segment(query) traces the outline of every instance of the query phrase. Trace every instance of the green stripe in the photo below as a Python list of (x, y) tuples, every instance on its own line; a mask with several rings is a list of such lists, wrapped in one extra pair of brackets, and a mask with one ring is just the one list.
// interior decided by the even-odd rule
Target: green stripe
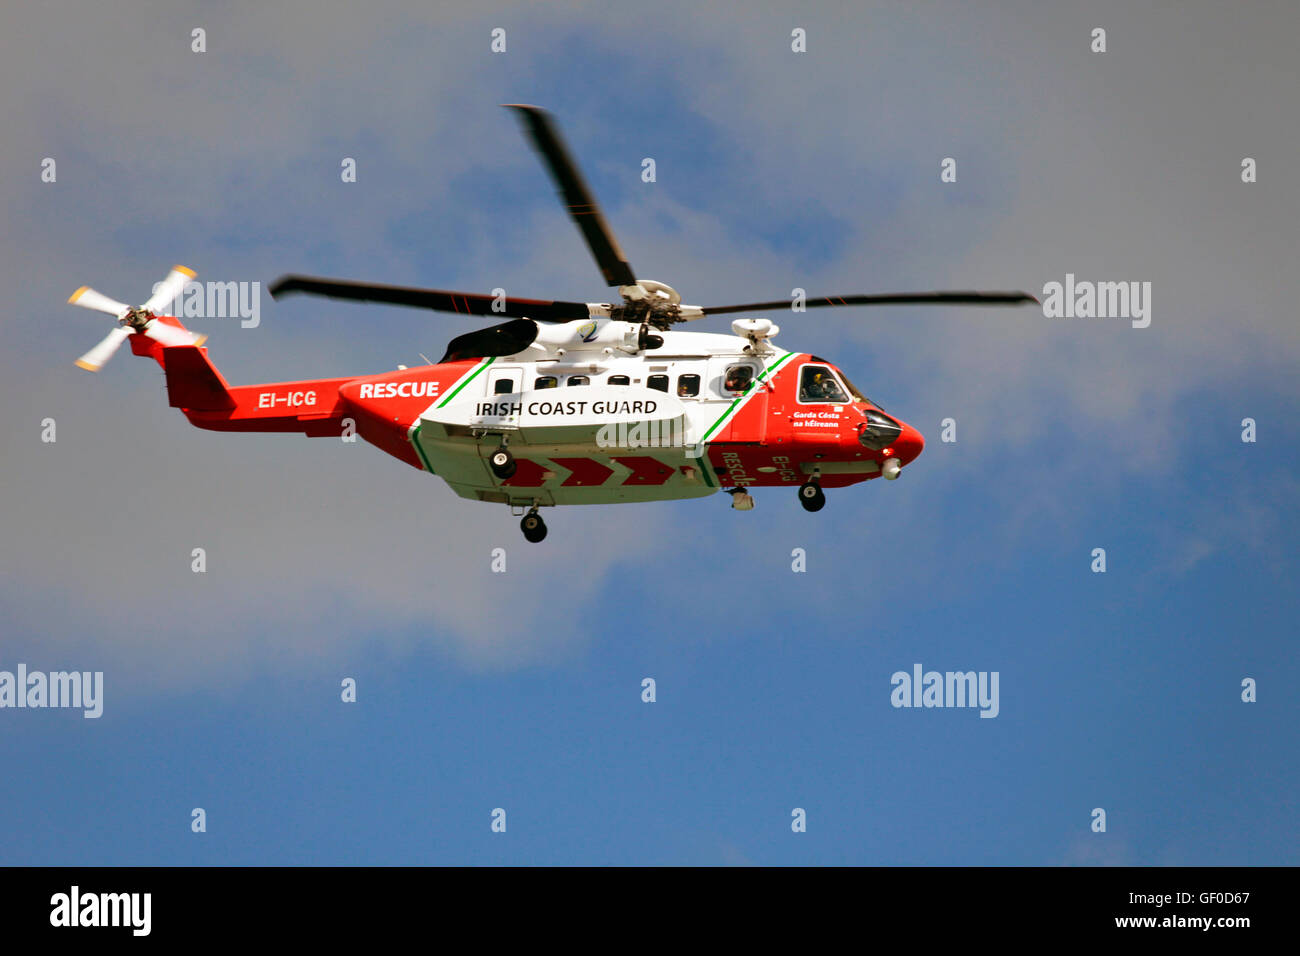
[(728, 408), (705, 433), (700, 440), (701, 444), (706, 442), (711, 434), (732, 414), (740, 402), (744, 401), (776, 368), (796, 353), (788, 352), (770, 365), (746, 390), (743, 394), (735, 399)]
[(745, 393), (735, 399), (724, 412), (705, 433), (700, 440), (701, 443), (706, 442), (708, 438), (731, 413), (737, 406), (748, 394), (748, 388)]
[(415, 449), (417, 454), (427, 471), (434, 474), (434, 470), (418, 442), (419, 434), (422, 426), (418, 425), (411, 431), (410, 440)]
[(704, 448), (699, 459), (696, 459), (699, 463), (702, 474), (707, 485), (712, 488), (717, 486), (715, 479), (712, 473), (712, 468), (707, 455), (707, 448)]
[[(460, 381), (456, 386), (436, 407), (441, 408), (449, 402), (484, 369), (494, 361), (494, 357), (486, 360)], [(418, 425), (410, 432), (409, 439), (426, 470), (432, 473), (436, 473), (418, 441), (422, 425)]]
[(464, 387), (493, 362), (495, 357), (488, 359), (460, 382), (438, 405), (437, 407), (441, 408), (450, 402)]

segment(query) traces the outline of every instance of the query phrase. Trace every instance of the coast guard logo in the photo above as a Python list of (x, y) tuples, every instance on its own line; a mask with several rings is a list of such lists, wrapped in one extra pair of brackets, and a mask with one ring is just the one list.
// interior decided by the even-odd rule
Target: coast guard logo
[(578, 327), (577, 332), (582, 342), (590, 342), (595, 338), (597, 331), (597, 324), (594, 320)]

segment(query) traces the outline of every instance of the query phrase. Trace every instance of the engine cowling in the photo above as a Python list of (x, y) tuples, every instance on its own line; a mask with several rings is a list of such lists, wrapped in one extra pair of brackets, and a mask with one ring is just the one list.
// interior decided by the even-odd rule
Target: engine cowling
[(628, 322), (602, 318), (542, 325), (535, 342), (549, 352), (600, 352), (606, 349), (618, 349), (632, 351), (637, 350), (639, 326)]

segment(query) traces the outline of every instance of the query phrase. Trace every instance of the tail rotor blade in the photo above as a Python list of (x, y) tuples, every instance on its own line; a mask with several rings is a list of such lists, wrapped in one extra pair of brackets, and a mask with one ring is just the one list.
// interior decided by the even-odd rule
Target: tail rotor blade
[(144, 334), (166, 346), (180, 346), (199, 345), (207, 339), (206, 335), (199, 335), (193, 332), (162, 323), (155, 319), (149, 322), (143, 329)]
[(132, 334), (129, 328), (122, 326), (117, 326), (98, 344), (75, 362), (77, 366), (89, 371), (96, 372), (102, 368), (127, 338)]
[(83, 286), (73, 293), (67, 302), (81, 307), (109, 314), (121, 319), (130, 312), (130, 306), (112, 299), (88, 287)]
[(156, 314), (175, 300), (181, 293), (187, 283), (195, 277), (196, 273), (185, 266), (175, 265), (157, 289), (141, 308), (145, 311)]

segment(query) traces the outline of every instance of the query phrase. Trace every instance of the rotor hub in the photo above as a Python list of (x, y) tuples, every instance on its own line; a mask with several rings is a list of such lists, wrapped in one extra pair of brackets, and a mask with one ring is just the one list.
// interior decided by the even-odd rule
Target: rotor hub
[(622, 306), (610, 306), (610, 318), (642, 324), (647, 324), (661, 330), (666, 329), (676, 322), (682, 321), (680, 314), (681, 295), (666, 283), (648, 279), (639, 279), (635, 283), (618, 287), (624, 301)]

